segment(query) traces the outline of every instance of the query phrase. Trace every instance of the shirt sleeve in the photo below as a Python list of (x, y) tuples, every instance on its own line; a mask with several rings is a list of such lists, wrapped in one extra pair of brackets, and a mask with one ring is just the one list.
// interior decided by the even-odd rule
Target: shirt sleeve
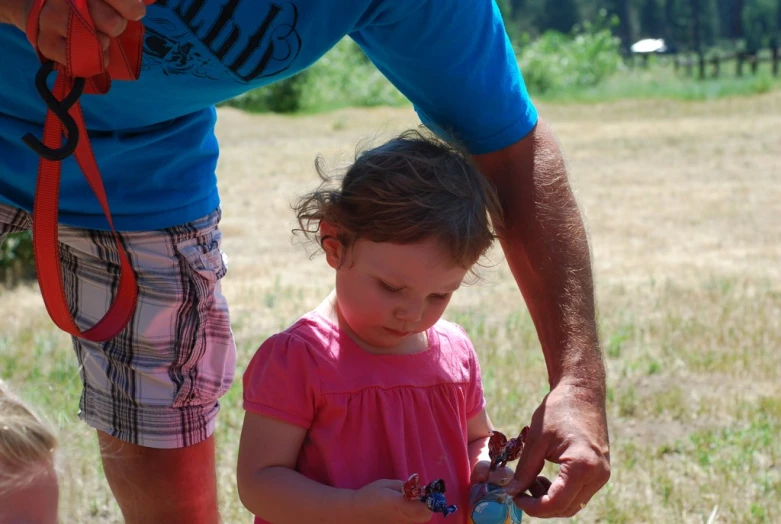
[(477, 355), (472, 343), (463, 327), (455, 323), (460, 339), (460, 343), (466, 353), (469, 369), (469, 380), (467, 385), (466, 394), (467, 420), (478, 414), (485, 408), (486, 404), (481, 377), (481, 371)]
[(271, 337), (263, 343), (251, 360), (243, 376), (243, 406), (246, 411), (271, 417), (303, 428), (308, 430), (314, 417), (320, 388), (317, 366), (305, 342), (298, 338), (286, 333), (281, 333)]
[(397, 0), (385, 3), (394, 6), (380, 12), (374, 19), (350, 35), (379, 69), (413, 104), (422, 122), (443, 138), (460, 144), (473, 154), (489, 153), (511, 145), (527, 135), (537, 123), (537, 112), (531, 101), (520, 73), (514, 51), (505, 30), (499, 9), (493, 0)]

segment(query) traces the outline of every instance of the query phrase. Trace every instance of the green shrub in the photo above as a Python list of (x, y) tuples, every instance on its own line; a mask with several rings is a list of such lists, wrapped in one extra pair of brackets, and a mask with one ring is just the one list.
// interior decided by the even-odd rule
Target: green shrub
[(4, 285), (11, 286), (21, 281), (34, 278), (36, 274), (33, 253), (32, 235), (30, 231), (9, 234), (0, 246), (0, 273)]
[(259, 89), (255, 89), (226, 102), (227, 105), (254, 112), (264, 112), (293, 113), (301, 110), (303, 88), (307, 81), (308, 71), (304, 71), (298, 74)]
[(528, 90), (532, 95), (575, 90), (592, 87), (600, 84), (617, 71), (621, 63), (619, 50), (620, 40), (607, 28), (587, 23), (581, 28), (576, 28), (572, 36), (553, 31), (546, 32), (538, 39), (530, 43), (527, 36), (522, 40), (519, 49), (519, 62)]
[(248, 110), (260, 112), (311, 112), (349, 106), (360, 106), (397, 105), (405, 102), (405, 98), (369, 61), (358, 46), (350, 38), (344, 38), (310, 68), (292, 77), (252, 91), (227, 102), (226, 104)]

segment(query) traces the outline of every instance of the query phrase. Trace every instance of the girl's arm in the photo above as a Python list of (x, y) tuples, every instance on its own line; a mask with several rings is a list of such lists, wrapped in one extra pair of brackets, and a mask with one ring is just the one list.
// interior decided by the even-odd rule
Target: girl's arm
[(502, 485), (511, 479), (514, 473), (512, 469), (506, 466), (499, 468), (492, 472), (489, 471), (490, 461), (488, 443), (490, 435), (494, 428), (485, 409), (467, 421), (468, 443), (468, 450), (471, 469), (471, 483), (486, 482), (490, 480), (490, 482)]
[(357, 490), (340, 489), (320, 484), (294, 470), (306, 433), (306, 429), (247, 411), (245, 416), (239, 451), (237, 476), (239, 493), (242, 503), (255, 515), (274, 524), (316, 522), (322, 524), (409, 524), (429, 522), (432, 514), (425, 505), (416, 500), (406, 500), (402, 493), (403, 480), (379, 479)]
[(491, 461), (488, 452), (488, 441), (491, 433), (494, 429), (485, 409), (468, 420), (467, 425), (470, 464), (473, 469), (478, 461)]
[(296, 464), (306, 433), (306, 429), (268, 417), (247, 412), (244, 421), (239, 450), (237, 476), (239, 496), (244, 506), (256, 516), (275, 524), (317, 522), (324, 524), (353, 522), (356, 516), (353, 506), (353, 490), (333, 488), (314, 481), (295, 471)]

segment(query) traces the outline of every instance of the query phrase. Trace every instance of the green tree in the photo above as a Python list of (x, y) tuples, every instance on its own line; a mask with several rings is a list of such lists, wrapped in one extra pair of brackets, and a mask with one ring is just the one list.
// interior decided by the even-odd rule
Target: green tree
[(776, 19), (775, 30), (771, 45), (776, 49), (781, 47), (781, 0), (777, 0), (776, 7)]
[(675, 0), (664, 0), (664, 27), (663, 34), (667, 44), (669, 46), (677, 47), (680, 43), (680, 32), (678, 29), (678, 21), (676, 17), (676, 4)]
[(624, 54), (629, 54), (631, 45), (634, 41), (634, 33), (633, 29), (630, 4), (630, 0), (599, 0), (603, 9), (610, 15), (618, 17), (619, 23), (615, 30), (615, 33), (621, 41), (621, 47)]
[(522, 15), (526, 6), (526, 0), (504, 0), (509, 4), (512, 17), (514, 18)]
[(719, 22), (719, 38), (734, 40), (740, 37), (741, 18), (740, 13), (742, 8), (736, 10), (736, 4), (742, 4), (742, 0), (716, 0)]
[(719, 33), (719, 20), (717, 4), (715, 0), (665, 0), (665, 19), (667, 27), (668, 38), (679, 46), (693, 50), (703, 50), (717, 41)]
[(664, 11), (657, 0), (643, 0), (639, 10), (638, 23), (638, 29), (637, 33), (642, 37), (647, 37), (658, 38), (664, 34)]
[(690, 0), (690, 29), (695, 49), (703, 49), (714, 44), (718, 38), (719, 34), (719, 23), (718, 8), (715, 0)]
[(510, 0), (496, 0), (496, 3), (500, 10), (505, 21), (512, 20), (512, 6)]
[(777, 0), (746, 0), (742, 13), (742, 19), (747, 51), (757, 51), (764, 47), (778, 45), (778, 36), (779, 16), (778, 9), (781, 9)]
[(744, 34), (742, 14), (745, 3), (745, 0), (728, 0), (729, 6), (729, 10), (730, 28), (728, 32), (730, 38), (737, 39), (743, 38)]
[(574, 0), (558, 0), (556, 1), (547, 1), (543, 2), (539, 24), (542, 31), (551, 29), (564, 33), (569, 33), (575, 25), (581, 21), (580, 15), (577, 4)]
[(523, 41), (522, 35), (525, 33), (537, 36), (540, 32), (538, 25), (539, 14), (541, 7), (540, 0), (497, 0), (497, 3), (503, 15), (508, 32), (512, 41), (517, 42)]

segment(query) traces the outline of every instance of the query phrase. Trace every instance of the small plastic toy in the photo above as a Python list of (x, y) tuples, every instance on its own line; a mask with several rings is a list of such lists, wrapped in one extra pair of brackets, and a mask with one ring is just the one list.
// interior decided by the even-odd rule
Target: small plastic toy
[(522, 520), (522, 512), (514, 503), (512, 497), (508, 496), (502, 487), (494, 484), (478, 483), (473, 486), (470, 492), (470, 505), (469, 524), (520, 524)]
[(419, 475), (416, 473), (410, 476), (403, 486), (403, 491), (404, 497), (408, 500), (413, 500), (417, 499), (425, 503), (432, 512), (440, 512), (446, 517), (457, 510), (457, 505), (448, 505), (444, 494), (446, 490), (444, 480), (438, 479), (421, 488)]

